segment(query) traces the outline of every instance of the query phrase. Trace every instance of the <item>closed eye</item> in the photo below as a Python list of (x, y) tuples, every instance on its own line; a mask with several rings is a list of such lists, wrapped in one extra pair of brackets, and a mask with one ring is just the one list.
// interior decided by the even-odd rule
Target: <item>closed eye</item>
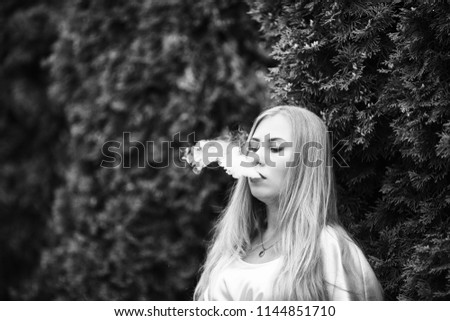
[(270, 151), (274, 153), (278, 153), (282, 151), (284, 148), (282, 147), (277, 147), (279, 148), (272, 147), (274, 148), (270, 148)]
[(247, 155), (248, 155), (249, 152), (256, 153), (261, 147), (262, 146), (269, 147), (270, 152), (273, 153), (281, 153), (284, 149), (286, 147), (290, 145), (286, 145), (287, 143), (283, 141), (284, 142), (278, 143), (280, 142), (271, 141), (268, 145), (268, 146), (261, 142), (256, 140), (251, 140), (244, 146), (243, 151), (243, 153)]
[(256, 141), (251, 141), (247, 144), (246, 144), (245, 148), (247, 151), (248, 152), (256, 152), (258, 151), (260, 147), (260, 143)]

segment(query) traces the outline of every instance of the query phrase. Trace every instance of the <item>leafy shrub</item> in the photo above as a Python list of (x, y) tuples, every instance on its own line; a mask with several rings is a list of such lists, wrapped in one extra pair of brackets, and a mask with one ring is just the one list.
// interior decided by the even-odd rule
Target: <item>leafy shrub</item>
[(450, 196), (449, 162), (450, 154), (449, 142), (450, 118), (448, 85), (450, 81), (449, 3), (440, 2), (418, 4), (414, 2), (330, 1), (279, 1), (260, 0), (248, 3), (252, 6), (251, 14), (261, 25), (262, 33), (272, 48), (271, 54), (279, 64), (269, 72), (274, 100), (280, 103), (303, 105), (321, 115), (329, 127), (337, 144), (335, 149), (350, 167), (335, 166), (339, 188), (340, 213), (345, 224), (362, 244), (384, 287), (387, 299), (437, 300), (450, 298), (449, 265), (450, 248), (448, 240)]

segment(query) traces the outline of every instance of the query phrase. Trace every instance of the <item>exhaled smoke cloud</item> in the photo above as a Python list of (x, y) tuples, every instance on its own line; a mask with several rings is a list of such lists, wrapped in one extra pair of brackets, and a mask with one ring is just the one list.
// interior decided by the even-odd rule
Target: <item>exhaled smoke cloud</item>
[(215, 162), (225, 170), (227, 174), (231, 175), (235, 179), (245, 176), (251, 178), (260, 178), (261, 176), (255, 167), (256, 163), (255, 158), (255, 154), (241, 153), (246, 143), (247, 132), (240, 130), (227, 135), (218, 137), (213, 139), (199, 141), (196, 145), (185, 149), (182, 159), (192, 166), (194, 173), (199, 174), (203, 168)]

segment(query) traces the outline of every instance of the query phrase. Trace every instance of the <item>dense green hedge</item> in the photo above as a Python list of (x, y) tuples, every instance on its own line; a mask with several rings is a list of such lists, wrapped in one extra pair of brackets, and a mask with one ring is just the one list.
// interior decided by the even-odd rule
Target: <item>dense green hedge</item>
[(58, 170), (52, 165), (60, 156), (60, 138), (64, 136), (65, 128), (64, 116), (47, 95), (47, 89), (51, 81), (44, 61), (51, 52), (52, 43), (58, 38), (57, 25), (58, 18), (52, 1), (25, 1), (5, 0), (0, 3), (0, 166), (0, 300), (10, 299), (18, 284), (23, 282), (29, 283), (29, 277), (39, 263), (40, 255), (46, 243), (46, 225), (50, 216), (54, 189), (59, 183)]
[[(220, 170), (211, 169), (198, 176), (179, 166), (178, 149), (193, 131), (197, 140), (219, 135), (228, 128), (247, 127), (264, 106), (286, 103), (306, 106), (324, 118), (332, 132), (338, 152), (350, 166), (335, 166), (338, 181), (339, 207), (343, 223), (360, 242), (385, 289), (387, 299), (450, 300), (449, 260), (450, 154), (450, 112), (449, 106), (450, 56), (450, 6), (443, 2), (420, 4), (416, 2), (247, 0), (153, 1), (123, 0), (105, 1), (13, 1), (0, 4), (0, 62), (1, 144), (0, 153), (0, 299), (22, 299), (173, 300), (190, 299), (213, 220), (226, 200), (226, 191), (234, 181)], [(125, 145), (121, 168), (101, 168), (102, 148), (107, 141), (117, 141)], [(131, 142), (155, 141), (155, 150), (146, 150), (155, 167), (160, 160), (171, 162), (167, 168), (137, 167), (145, 153), (124, 140), (123, 132), (130, 132)], [(171, 151), (159, 148), (177, 134)]]
[(332, 132), (340, 153), (350, 167), (335, 166), (339, 185), (340, 213), (345, 224), (362, 244), (384, 287), (387, 299), (437, 300), (450, 298), (450, 239), (449, 235), (450, 185), (449, 173), (450, 165), (450, 41), (448, 36), (450, 29), (450, 5), (446, 2), (417, 3), (413, 1), (402, 2), (356, 1), (284, 1), (260, 0), (248, 2), (252, 5), (252, 16), (262, 25), (262, 32), (272, 47), (271, 55), (280, 63), (269, 74), (275, 100), (281, 102), (306, 106), (323, 116)]
[[(248, 123), (255, 117), (266, 98), (262, 71), (269, 59), (259, 47), (257, 24), (246, 14), (248, 7), (241, 1), (201, 1), (188, 4), (184, 1), (164, 1), (148, 2), (124, 0), (120, 1), (75, 1), (63, 8), (59, 37), (49, 61), (54, 82), (49, 89), (53, 99), (63, 107), (70, 133), (65, 150), (67, 161), (64, 165), (63, 184), (56, 190), (50, 226), (52, 233), (48, 248), (44, 251), (31, 298), (68, 299), (172, 300), (191, 299), (198, 269), (202, 260), (211, 223), (223, 203), (225, 191), (233, 180), (219, 170), (196, 177), (189, 169), (181, 168), (177, 149), (195, 131), (196, 139), (218, 136), (226, 128)], [(101, 168), (103, 144), (115, 140), (123, 145), (122, 164), (117, 168)], [(135, 141), (155, 143), (146, 150), (129, 149)], [(159, 161), (168, 162), (169, 166), (155, 169)], [(140, 161), (148, 161), (152, 166), (138, 167)], [(172, 142), (174, 148), (169, 150), (163, 142)], [(124, 138), (126, 132), (130, 132), (130, 139)]]

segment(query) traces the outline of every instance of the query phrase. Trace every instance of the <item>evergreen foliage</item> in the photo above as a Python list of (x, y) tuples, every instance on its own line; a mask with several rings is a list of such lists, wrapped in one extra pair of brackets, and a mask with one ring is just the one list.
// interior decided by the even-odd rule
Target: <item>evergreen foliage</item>
[(305, 106), (323, 116), (332, 133), (337, 147), (336, 149), (350, 167), (335, 166), (338, 181), (340, 210), (344, 223), (362, 244), (383, 285), (387, 299), (438, 300), (450, 298), (449, 224), (450, 192), (449, 176), (450, 158), (449, 130), (450, 126), (449, 93), (450, 71), (449, 22), (450, 6), (447, 2), (420, 4), (413, 2), (333, 1), (279, 1), (259, 0), (251, 3), (251, 14), (260, 23), (262, 32), (272, 47), (271, 54), (279, 63), (269, 74), (274, 99), (278, 102)]
[[(246, 14), (248, 7), (240, 1), (201, 1), (189, 4), (184, 1), (128, 1), (74, 1), (63, 7), (59, 38), (49, 61), (54, 81), (49, 89), (52, 98), (63, 107), (69, 133), (67, 142), (62, 186), (56, 190), (50, 226), (53, 234), (48, 247), (43, 253), (33, 289), (28, 294), (29, 298), (88, 300), (169, 300), (191, 299), (212, 221), (223, 204), (225, 192), (232, 180), (219, 170), (196, 177), (179, 159), (179, 147), (200, 139), (218, 136), (222, 131), (242, 123), (249, 123), (257, 114), (266, 98), (262, 74), (267, 58), (258, 52), (257, 24)], [(104, 144), (111, 141), (120, 143), (121, 164), (116, 168), (101, 168)]]
[(45, 245), (46, 223), (48, 219), (53, 199), (53, 190), (59, 183), (57, 169), (52, 165), (59, 157), (60, 151), (59, 138), (65, 132), (63, 115), (47, 95), (47, 87), (50, 82), (48, 70), (44, 63), (51, 51), (52, 45), (57, 38), (57, 15), (53, 1), (15, 1), (1, 1), (0, 10), (0, 161), (0, 300), (10, 299), (15, 288), (28, 277), (39, 263), (40, 252)]

